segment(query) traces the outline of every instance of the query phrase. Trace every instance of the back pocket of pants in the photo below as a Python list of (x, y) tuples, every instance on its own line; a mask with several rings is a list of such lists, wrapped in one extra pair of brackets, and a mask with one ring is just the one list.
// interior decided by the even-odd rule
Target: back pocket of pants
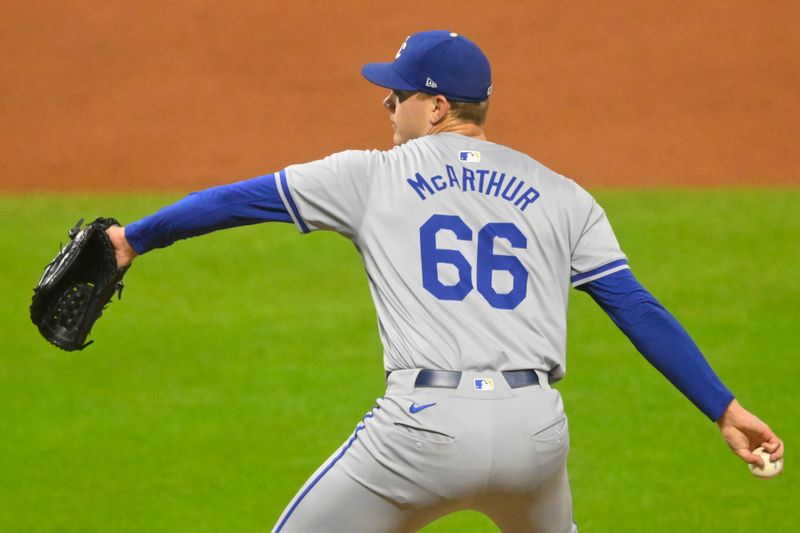
[(455, 439), (454, 437), (441, 432), (408, 425), (403, 423), (395, 422), (394, 425), (398, 431), (412, 438), (426, 441), (445, 444), (453, 442)]
[(557, 447), (561, 446), (562, 442), (568, 438), (567, 416), (563, 413), (556, 418), (544, 424), (540, 427), (530, 434), (530, 440), (542, 445)]

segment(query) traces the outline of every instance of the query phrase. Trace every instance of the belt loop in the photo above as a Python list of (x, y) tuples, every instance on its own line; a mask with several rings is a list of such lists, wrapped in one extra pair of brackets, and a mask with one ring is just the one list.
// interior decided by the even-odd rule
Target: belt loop
[(541, 370), (533, 370), (537, 375), (539, 379), (539, 383), (542, 389), (549, 390), (553, 388), (550, 385), (549, 374)]
[(414, 383), (418, 372), (416, 369), (403, 369), (397, 370), (386, 371), (387, 379), (386, 387), (387, 389), (387, 394), (400, 394), (405, 395), (412, 394), (415, 387)]

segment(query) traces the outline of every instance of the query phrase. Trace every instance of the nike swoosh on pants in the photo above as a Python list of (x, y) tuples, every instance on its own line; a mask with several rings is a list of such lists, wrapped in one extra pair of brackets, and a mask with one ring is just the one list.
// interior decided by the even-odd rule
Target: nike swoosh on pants
[(415, 414), (423, 410), (433, 406), (437, 403), (433, 403), (422, 405), (417, 406), (416, 404), (412, 403), (409, 409), (409, 413)]

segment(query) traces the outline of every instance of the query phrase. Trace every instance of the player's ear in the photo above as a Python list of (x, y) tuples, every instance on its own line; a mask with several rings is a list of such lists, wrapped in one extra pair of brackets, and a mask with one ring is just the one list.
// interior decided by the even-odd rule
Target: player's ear
[(432, 99), (432, 103), (431, 120), (433, 124), (437, 124), (443, 120), (447, 115), (450, 109), (450, 103), (443, 95), (435, 95)]

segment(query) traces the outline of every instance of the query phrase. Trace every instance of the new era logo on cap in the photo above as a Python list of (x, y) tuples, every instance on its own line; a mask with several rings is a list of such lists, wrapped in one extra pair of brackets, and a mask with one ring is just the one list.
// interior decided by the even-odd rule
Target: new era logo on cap
[(438, 84), (429, 77), (428, 77), (425, 84), (427, 88), (428, 87), (433, 88), (437, 88), (438, 86)]

